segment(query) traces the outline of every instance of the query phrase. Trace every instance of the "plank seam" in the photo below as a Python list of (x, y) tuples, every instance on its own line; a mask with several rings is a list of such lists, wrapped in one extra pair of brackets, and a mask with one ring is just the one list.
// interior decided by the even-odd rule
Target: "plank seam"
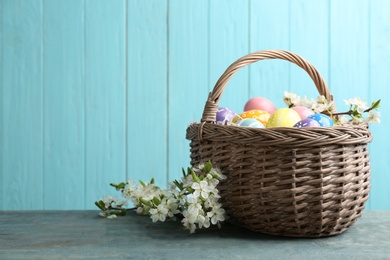
[(45, 201), (46, 169), (45, 165), (46, 161), (45, 153), (46, 145), (46, 131), (45, 127), (46, 127), (45, 117), (46, 101), (46, 97), (45, 92), (46, 94), (45, 73), (44, 51), (45, 41), (44, 43), (45, 28), (44, 21), (45, 17), (43, 0), (41, 0), (41, 32), (42, 30), (41, 37), (41, 67), (42, 89), (41, 97), (42, 101), (42, 112), (41, 110), (42, 116), (42, 152), (42, 205), (42, 209), (46, 209)]
[(88, 119), (88, 109), (87, 87), (86, 84), (87, 84), (86, 77), (86, 62), (87, 56), (86, 58), (87, 52), (87, 39), (86, 30), (87, 32), (86, 25), (87, 16), (86, 7), (86, 1), (84, 0), (83, 5), (83, 13), (82, 18), (83, 16), (83, 49), (82, 74), (82, 81), (83, 81), (82, 85), (84, 88), (84, 143), (84, 209), (86, 209), (88, 193), (87, 190), (88, 190), (87, 179), (87, 170), (88, 166), (87, 162), (88, 162), (87, 158), (88, 152), (87, 145), (87, 131), (88, 123), (87, 125)]
[(128, 1), (125, 1), (125, 80), (125, 84), (124, 88), (125, 94), (125, 125), (125, 176), (126, 180), (129, 178), (128, 161), (129, 150), (128, 145), (129, 140), (128, 139), (128, 124), (128, 112), (129, 108), (128, 95), (129, 78), (128, 74), (129, 62), (128, 43), (129, 45), (128, 36), (129, 38), (128, 27)]
[[(4, 39), (3, 34), (4, 36), (3, 19), (4, 16), (3, 11), (3, 2), (0, 2), (0, 40), (0, 93), (0, 140), (4, 140), (3, 134), (4, 132), (3, 128), (4, 126), (3, 117), (4, 119), (3, 112), (3, 85), (4, 87), (3, 80), (3, 45)], [(3, 210), (4, 200), (3, 201), (4, 195), (4, 189), (3, 174), (1, 174), (0, 175), (1, 190), (0, 193), (0, 210)], [(3, 146), (4, 148), (3, 144), (0, 148), (0, 169), (1, 173), (5, 172), (4, 171), (3, 166)]]
[(170, 121), (169, 116), (169, 92), (170, 94), (169, 87), (169, 64), (170, 66), (169, 59), (169, 46), (170, 48), (169, 41), (170, 34), (169, 25), (169, 16), (170, 12), (169, 11), (170, 2), (171, 1), (167, 0), (166, 5), (166, 145), (166, 184), (168, 188), (169, 186), (169, 169), (170, 165), (169, 150), (169, 125)]

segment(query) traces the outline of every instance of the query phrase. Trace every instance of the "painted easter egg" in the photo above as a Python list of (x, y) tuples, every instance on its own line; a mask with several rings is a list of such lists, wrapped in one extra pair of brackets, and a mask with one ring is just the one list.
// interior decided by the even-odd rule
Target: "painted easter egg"
[(274, 113), (276, 110), (276, 108), (274, 104), (269, 100), (263, 97), (255, 97), (250, 99), (246, 102), (246, 103), (244, 107), (244, 111), (255, 110), (262, 110), (267, 112), (270, 114)]
[(296, 123), (300, 121), (301, 119), (298, 113), (294, 110), (287, 108), (281, 108), (277, 110), (270, 116), (267, 126), (267, 128), (280, 127), (293, 127)]
[(236, 116), (236, 113), (228, 108), (224, 107), (220, 107), (222, 108), (218, 108), (216, 115), (216, 122), (217, 124), (226, 125)]
[(306, 107), (302, 106), (297, 106), (290, 108), (294, 110), (300, 115), (301, 119), (304, 119), (308, 117), (309, 116), (314, 114), (314, 111)]
[(334, 123), (332, 119), (328, 116), (324, 114), (314, 114), (307, 117), (315, 120), (319, 123), (321, 127), (329, 127), (334, 125)]
[(295, 124), (294, 127), (296, 128), (313, 127), (320, 127), (320, 124), (315, 120), (310, 118), (307, 118), (303, 119)]
[(237, 122), (240, 120), (248, 118), (252, 118), (257, 120), (265, 126), (266, 126), (270, 117), (270, 115), (268, 112), (261, 110), (250, 110), (239, 114), (235, 116), (232, 120), (233, 123)]
[(241, 126), (248, 127), (261, 128), (265, 128), (265, 127), (262, 123), (255, 119), (251, 118), (245, 118), (247, 119), (243, 119), (237, 122), (236, 125)]

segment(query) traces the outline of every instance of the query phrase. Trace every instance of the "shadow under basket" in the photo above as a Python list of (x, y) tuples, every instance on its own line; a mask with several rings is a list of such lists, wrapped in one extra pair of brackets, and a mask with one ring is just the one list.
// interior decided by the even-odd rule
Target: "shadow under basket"
[(319, 237), (337, 235), (348, 229), (361, 215), (368, 197), (370, 186), (370, 163), (367, 145), (373, 139), (367, 125), (352, 125), (325, 127), (294, 128), (290, 127), (270, 128), (255, 128), (216, 124), (215, 119), (220, 97), (228, 81), (239, 68), (262, 59), (281, 59), (291, 61), (306, 70), (313, 80), (320, 94), (325, 96), (328, 100), (332, 100), (329, 90), (322, 78), (311, 64), (296, 54), (286, 51), (276, 51), (261, 51), (246, 55), (231, 65), (220, 78), (207, 100), (201, 123), (193, 123), (188, 127), (186, 137), (190, 140), (191, 164), (195, 165), (210, 160), (214, 166), (219, 167), (227, 178), (218, 185), (223, 205), (233, 223), (254, 231), (274, 235), (298, 237)]

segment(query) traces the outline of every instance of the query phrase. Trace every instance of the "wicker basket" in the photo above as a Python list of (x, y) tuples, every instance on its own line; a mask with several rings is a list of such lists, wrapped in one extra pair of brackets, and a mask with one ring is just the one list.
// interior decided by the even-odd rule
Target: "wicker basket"
[(206, 103), (201, 121), (201, 123), (192, 123), (188, 128), (186, 137), (190, 140), (191, 161), (192, 165), (211, 160), (214, 165), (221, 168), (228, 179), (218, 185), (222, 198), (223, 204), (233, 222), (253, 231), (276, 235), (300, 237), (316, 237), (336, 235), (342, 233), (360, 217), (369, 193), (370, 185), (370, 165), (367, 144), (373, 139), (367, 125), (357, 126), (343, 126), (303, 128), (271, 128), (267, 129), (220, 125), (215, 123), (218, 103), (228, 81), (240, 68), (260, 60), (269, 59), (280, 59), (289, 61), (303, 68), (311, 77), (320, 93), (329, 100), (333, 99), (326, 84), (321, 76), (311, 64), (296, 54), (281, 50), (253, 52), (241, 58), (229, 66), (217, 82)]

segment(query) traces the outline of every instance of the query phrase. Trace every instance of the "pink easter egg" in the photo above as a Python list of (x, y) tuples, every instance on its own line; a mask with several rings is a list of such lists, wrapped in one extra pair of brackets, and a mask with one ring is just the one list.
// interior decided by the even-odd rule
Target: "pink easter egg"
[(306, 107), (302, 106), (297, 106), (290, 108), (294, 110), (300, 115), (301, 119), (304, 119), (308, 117), (309, 116), (315, 114), (313, 113), (315, 112), (310, 109)]
[(244, 107), (244, 111), (255, 110), (262, 110), (267, 112), (271, 114), (275, 112), (276, 110), (276, 108), (274, 104), (269, 100), (263, 97), (255, 97), (250, 99), (246, 102), (246, 103)]

